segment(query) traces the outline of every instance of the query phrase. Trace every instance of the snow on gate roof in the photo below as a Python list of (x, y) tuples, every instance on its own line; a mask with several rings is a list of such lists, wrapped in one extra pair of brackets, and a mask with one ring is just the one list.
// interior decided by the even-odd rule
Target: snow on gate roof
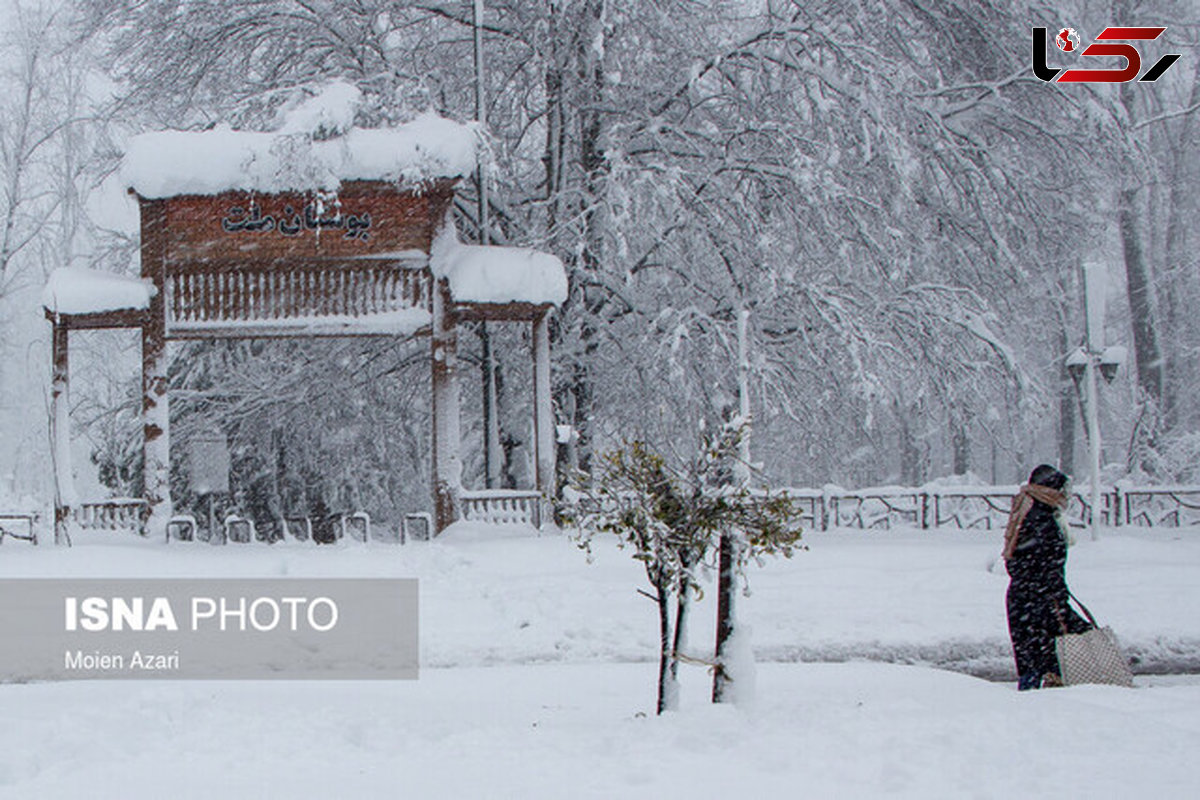
[(129, 143), (121, 170), (126, 183), (143, 198), (154, 199), (183, 195), (212, 195), (238, 190), (274, 193), (287, 191), (336, 190), (344, 180), (383, 180), (409, 183), (468, 175), (475, 169), (478, 160), (479, 136), (477, 124), (459, 123), (428, 112), (405, 124), (387, 128), (349, 128), (343, 134), (322, 140), (313, 139), (312, 133), (287, 127), (277, 132), (236, 131), (225, 124), (206, 131), (156, 131), (135, 136)]
[[(477, 123), (458, 123), (427, 112), (405, 125), (372, 129), (352, 127), (363, 97), (354, 85), (336, 80), (286, 112), (282, 123), (275, 132), (236, 131), (225, 125), (205, 131), (158, 131), (132, 138), (121, 169), (126, 184), (144, 199), (159, 199), (184, 195), (216, 195), (230, 191), (249, 191), (270, 194), (290, 191), (337, 190), (344, 181), (390, 181), (405, 183), (466, 176), (475, 170), (480, 156), (481, 133)], [(525, 248), (468, 246), (458, 242), (452, 218), (448, 217), (432, 248), (430, 266), (435, 276), (448, 278), (452, 296), (460, 303), (487, 305), (526, 303), (534, 305), (561, 304), (567, 297), (565, 268), (557, 257)]]
[(566, 300), (568, 288), (565, 270), (561, 260), (553, 255), (522, 247), (467, 245), (459, 242), (453, 220), (448, 217), (431, 247), (430, 267), (435, 276), (449, 280), (450, 294), (457, 302), (482, 304), (527, 303), (535, 305), (560, 305)]
[(444, 261), (433, 260), (434, 273), (448, 278), (452, 295), (457, 302), (494, 303), (523, 302), (537, 305), (548, 304), (561, 305), (567, 294), (567, 282), (562, 262), (553, 255), (521, 247), (482, 246), (460, 244), (444, 255)]
[(51, 313), (73, 315), (129, 310), (143, 311), (149, 308), (150, 302), (157, 290), (149, 281), (85, 268), (68, 267), (56, 269), (51, 274), (43, 290), (42, 299), (44, 308)]

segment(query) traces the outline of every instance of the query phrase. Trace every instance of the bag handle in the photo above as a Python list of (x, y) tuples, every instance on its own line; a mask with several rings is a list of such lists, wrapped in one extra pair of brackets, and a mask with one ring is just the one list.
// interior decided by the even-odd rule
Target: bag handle
[(1098, 628), (1100, 627), (1090, 611), (1068, 588), (1068, 595), (1069, 599), (1074, 601), (1083, 612), (1089, 623), (1091, 624), (1093, 628)]

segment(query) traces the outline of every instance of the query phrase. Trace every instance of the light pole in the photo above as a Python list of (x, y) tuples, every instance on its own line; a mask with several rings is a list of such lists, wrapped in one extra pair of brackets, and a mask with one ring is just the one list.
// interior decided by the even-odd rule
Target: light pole
[[(488, 322), (482, 319), (478, 324), (482, 355), (483, 382), (484, 468), (486, 489), (500, 487), (501, 450), (496, 358), (491, 343)], [(487, 124), (483, 43), (484, 0), (473, 0), (473, 46), (475, 75), (474, 86), (475, 112), (481, 136), (485, 134)], [(478, 244), (489, 245), (488, 176), (486, 170), (486, 159), (481, 158), (477, 166), (476, 181), (478, 193), (477, 213)]]
[[(1093, 541), (1098, 540), (1100, 508), (1100, 469), (1101, 447), (1100, 443), (1097, 369), (1107, 382), (1111, 383), (1125, 357), (1125, 348), (1118, 346), (1105, 347), (1104, 342), (1104, 323), (1106, 288), (1106, 276), (1101, 265), (1087, 263), (1083, 268), (1085, 289), (1084, 300), (1086, 323), (1085, 344), (1067, 357), (1066, 365), (1083, 401), (1090, 451), (1091, 536)], [(1086, 390), (1081, 389), (1081, 380), (1086, 383)]]

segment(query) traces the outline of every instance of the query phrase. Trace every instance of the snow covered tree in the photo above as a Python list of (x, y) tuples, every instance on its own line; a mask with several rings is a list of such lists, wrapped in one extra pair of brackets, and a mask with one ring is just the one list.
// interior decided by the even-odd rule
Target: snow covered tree
[(50, 482), (45, 467), (51, 461), (45, 403), (40, 400), (49, 383), (40, 367), (46, 363), (48, 340), (38, 298), (46, 277), (54, 268), (90, 262), (92, 258), (84, 200), (93, 179), (95, 131), (91, 124), (91, 99), (85, 85), (94, 53), (74, 40), (69, 29), (75, 9), (65, 2), (0, 1), (0, 437), (6, 444), (0, 451), (0, 493), (43, 494)]
[[(738, 393), (738, 324), (745, 319), (750, 398), (763, 474), (787, 484), (919, 482), (950, 472), (976, 471), (990, 452), (995, 479), (1012, 479), (1031, 454), (1071, 456), (1077, 403), (1062, 362), (1080, 334), (1076, 275), (1083, 257), (1123, 253), (1110, 231), (1141, 243), (1112, 324), (1137, 329), (1134, 378), (1159, 393), (1161, 453), (1198, 419), (1194, 316), (1184, 312), (1200, 298), (1188, 215), (1195, 212), (1197, 72), (1184, 59), (1155, 84), (1137, 85), (1130, 105), (1117, 92), (1042, 83), (1029, 73), (1029, 24), (1057, 25), (1059, 13), (1028, 2), (859, 0), (852, 3), (636, 2), (487, 0), (484, 15), (488, 128), (496, 163), (488, 199), (490, 240), (553, 250), (568, 266), (571, 296), (552, 323), (556, 419), (573, 427), (559, 464), (581, 466), (635, 428), (652, 441), (690, 441), (693, 423)], [(114, 78), (110, 130), (210, 125), (269, 128), (318, 87), (336, 78), (364, 92), (360, 123), (375, 124), (427, 109), (462, 118), (474, 116), (470, 4), (349, 0), (146, 3), (88, 0), (81, 24), (108, 53), (99, 66)], [(272, 436), (255, 414), (282, 415), (288, 431), (344, 419), (334, 404), (348, 401), (332, 379), (358, 380), (333, 362), (360, 358), (338, 343), (306, 346), (296, 381), (272, 374), (279, 402), (251, 400), (260, 388), (250, 370), (271, 369), (269, 358), (233, 358), (189, 348), (184, 357), (213, 360), (206, 388), (176, 406), (186, 416), (207, 402), (237, 418), (235, 439), (269, 450)], [(383, 391), (378, 421), (403, 434), (385, 458), (377, 436), (345, 434), (362, 446), (285, 445), (284, 465), (328, 465), (327, 496), (386, 497), (419, 485), (425, 401), (395, 402)], [(491, 344), (499, 366), (505, 485), (520, 484), (525, 439), (522, 347)], [(1133, 434), (1142, 407), (1124, 376), (1106, 401), (1116, 443), (1134, 440), (1138, 463), (1158, 463)], [(1192, 46), (1194, 10), (1177, 0), (1144, 0), (1130, 11), (1169, 19), (1172, 50)], [(371, 375), (410, 385), (409, 352), (365, 346)], [(481, 441), (483, 405), (468, 382), (462, 404), (468, 441)], [(468, 237), (478, 226), (474, 189), (464, 182), (454, 211)], [(479, 453), (464, 453), (468, 484), (487, 474)], [(1105, 175), (1120, 174), (1130, 202), (1123, 213)], [(482, 345), (463, 337), (463, 361), (484, 363)], [(304, 482), (284, 474), (272, 479), (285, 492)], [(1083, 1), (1071, 13), (1102, 13)]]

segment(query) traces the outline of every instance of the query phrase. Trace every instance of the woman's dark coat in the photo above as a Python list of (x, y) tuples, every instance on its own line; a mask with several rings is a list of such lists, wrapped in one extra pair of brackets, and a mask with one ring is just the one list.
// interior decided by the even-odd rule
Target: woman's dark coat
[(1016, 546), (1006, 565), (1011, 579), (1007, 595), (1007, 609), (1008, 621), (1018, 673), (1023, 688), (1039, 685), (1046, 673), (1060, 674), (1055, 649), (1055, 637), (1065, 632), (1078, 633), (1087, 630), (1090, 624), (1068, 607), (1068, 589), (1065, 579), (1065, 565), (1067, 554), (1067, 543), (1051, 506), (1035, 501), (1022, 522)]

